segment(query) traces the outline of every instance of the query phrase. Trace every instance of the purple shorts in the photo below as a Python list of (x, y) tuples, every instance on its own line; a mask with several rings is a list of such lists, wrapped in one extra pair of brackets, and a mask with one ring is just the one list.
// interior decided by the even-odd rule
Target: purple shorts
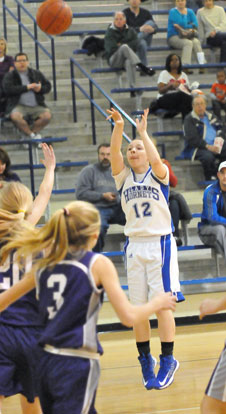
[(51, 354), (43, 350), (39, 363), (39, 396), (43, 412), (50, 414), (60, 414), (64, 413), (83, 414), (96, 414), (97, 412), (94, 407), (96, 393), (100, 372), (100, 368), (99, 361), (91, 359)]
[(0, 326), (0, 396), (11, 396), (20, 393), (24, 395), (29, 402), (33, 402), (35, 397), (37, 396), (37, 390), (36, 361), (37, 338), (40, 332), (40, 328), (34, 327), (19, 327), (1, 323)]

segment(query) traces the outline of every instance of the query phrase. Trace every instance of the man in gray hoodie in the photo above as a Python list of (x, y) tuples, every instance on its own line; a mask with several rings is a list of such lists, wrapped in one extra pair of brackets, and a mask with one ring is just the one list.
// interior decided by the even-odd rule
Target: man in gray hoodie
[(98, 162), (83, 168), (79, 175), (76, 190), (76, 199), (93, 203), (99, 211), (101, 218), (101, 231), (96, 245), (94, 251), (99, 252), (103, 250), (104, 244), (104, 239), (110, 224), (116, 224), (125, 225), (125, 217), (121, 207), (120, 196), (115, 186), (115, 182), (112, 176), (110, 162), (110, 144), (106, 143), (98, 145)]

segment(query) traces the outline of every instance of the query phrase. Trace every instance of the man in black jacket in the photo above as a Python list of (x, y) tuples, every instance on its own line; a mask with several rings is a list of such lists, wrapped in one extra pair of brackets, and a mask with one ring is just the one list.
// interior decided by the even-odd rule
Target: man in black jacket
[[(136, 31), (132, 28), (128, 27), (126, 23), (126, 18), (123, 12), (119, 11), (120, 12), (115, 12), (114, 19), (113, 23), (109, 25), (105, 35), (104, 41), (105, 49), (105, 54), (110, 66), (113, 67), (123, 68), (126, 70), (129, 86), (129, 87), (134, 88), (136, 85), (136, 68), (150, 76), (154, 76), (155, 72), (152, 68), (147, 67), (141, 62), (136, 53), (139, 42), (138, 40)], [(131, 96), (135, 96), (135, 92), (131, 92)]]
[[(49, 93), (51, 89), (51, 84), (40, 71), (30, 68), (29, 65), (28, 56), (24, 53), (18, 53), (15, 57), (15, 69), (4, 76), (3, 81), (3, 88), (7, 99), (6, 114), (9, 114), (12, 121), (21, 132), (27, 137), (40, 139), (42, 136), (38, 133), (50, 122), (51, 116), (50, 111), (45, 104), (44, 94)], [(26, 119), (28, 117), (32, 120), (33, 124), (29, 125)]]
[[(158, 28), (157, 24), (156, 24), (150, 11), (144, 8), (140, 7), (141, 0), (127, 0), (131, 6), (123, 10), (126, 17), (126, 21), (129, 27), (134, 28), (137, 33), (139, 42), (137, 50), (137, 53), (142, 63), (146, 66), (148, 65), (147, 58), (147, 48), (151, 46), (152, 38), (153, 34), (157, 32)], [(142, 71), (141, 74), (145, 74)]]

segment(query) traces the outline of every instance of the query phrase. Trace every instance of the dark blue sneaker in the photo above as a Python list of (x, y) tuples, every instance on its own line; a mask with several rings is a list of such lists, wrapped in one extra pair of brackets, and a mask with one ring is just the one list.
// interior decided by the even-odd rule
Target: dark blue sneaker
[(175, 373), (179, 367), (179, 363), (172, 355), (166, 356), (165, 357), (161, 355), (160, 356), (160, 368), (157, 375), (156, 380), (157, 385), (155, 388), (159, 390), (167, 387), (173, 382)]
[(145, 355), (139, 356), (138, 359), (141, 365), (143, 377), (143, 383), (147, 390), (150, 390), (156, 387), (156, 378), (154, 373), (154, 369), (157, 363), (156, 359), (149, 354), (147, 356)]

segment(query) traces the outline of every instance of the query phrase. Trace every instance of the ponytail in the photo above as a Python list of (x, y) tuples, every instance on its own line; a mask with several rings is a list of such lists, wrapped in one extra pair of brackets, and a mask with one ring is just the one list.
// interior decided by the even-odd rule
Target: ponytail
[[(91, 236), (98, 232), (100, 228), (100, 218), (98, 210), (92, 204), (81, 201), (70, 202), (64, 209), (58, 210), (46, 224), (40, 228), (27, 228), (22, 231), (15, 231), (9, 242), (2, 249), (2, 261), (6, 259), (12, 249), (17, 249), (17, 256), (19, 261), (32, 254), (37, 269), (45, 267), (54, 266), (65, 257), (68, 252), (72, 251), (86, 249), (87, 244)], [(41, 250), (45, 250), (45, 255), (41, 259), (39, 254)]]

